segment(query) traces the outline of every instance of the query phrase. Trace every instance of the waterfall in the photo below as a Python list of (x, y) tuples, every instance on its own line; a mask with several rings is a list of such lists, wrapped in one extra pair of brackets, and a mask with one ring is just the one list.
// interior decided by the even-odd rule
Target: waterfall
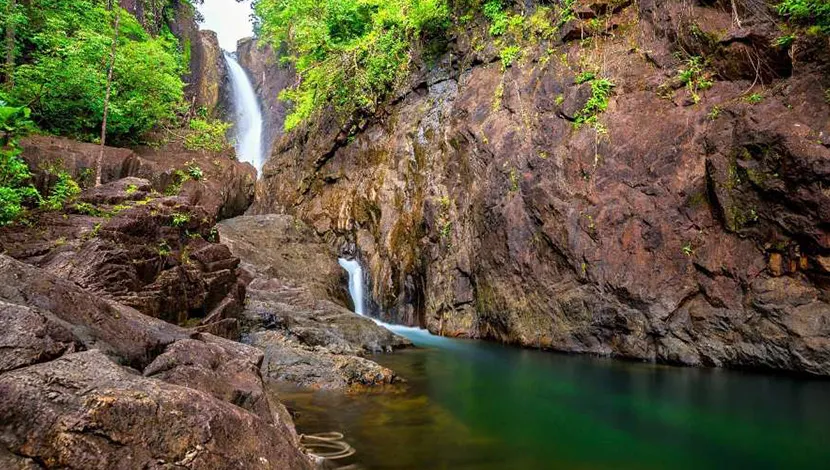
[(224, 57), (228, 67), (233, 97), (235, 115), (236, 143), (237, 158), (241, 161), (251, 163), (257, 170), (260, 175), (263, 163), (263, 122), (262, 115), (258, 100), (248, 75), (232, 54), (224, 51)]
[(348, 260), (341, 257), (338, 261), (341, 267), (342, 267), (348, 272), (349, 280), (349, 292), (354, 304), (354, 312), (360, 315), (364, 315), (363, 276), (362, 269), (359, 263), (356, 259)]
[[(354, 304), (355, 313), (365, 317), (364, 288), (362, 268), (356, 259), (349, 260), (344, 258), (339, 258), (338, 263), (347, 271), (349, 278), (349, 292)], [(387, 329), (404, 336), (414, 341), (435, 341), (435, 337), (425, 330), (419, 328), (400, 325), (396, 325), (383, 322), (378, 319), (366, 316), (377, 324)]]

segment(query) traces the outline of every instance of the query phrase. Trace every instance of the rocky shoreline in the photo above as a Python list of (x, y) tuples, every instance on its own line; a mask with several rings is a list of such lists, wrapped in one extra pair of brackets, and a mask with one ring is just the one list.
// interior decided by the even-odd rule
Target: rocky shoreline
[[(113, 468), (117, 462), (130, 468), (312, 468), (314, 462), (301, 448), (289, 414), (267, 387), (272, 381), (289, 382), (301, 387), (352, 390), (401, 382), (393, 372), (362, 356), (407, 346), (411, 343), (349, 310), (344, 275), (333, 249), (292, 216), (237, 216), (215, 225), (217, 220), (241, 214), (252, 200), (254, 169), (223, 156), (189, 152), (174, 147), (140, 154), (122, 149), (106, 149), (103, 185), (86, 189), (60, 212), (35, 211), (32, 224), (0, 228), (0, 347), (4, 352), (0, 362), (0, 443), (0, 465), (4, 468)], [(24, 142), (24, 155), (38, 181), (45, 185), (57, 166), (81, 180), (99, 147), (51, 137), (35, 137)]]

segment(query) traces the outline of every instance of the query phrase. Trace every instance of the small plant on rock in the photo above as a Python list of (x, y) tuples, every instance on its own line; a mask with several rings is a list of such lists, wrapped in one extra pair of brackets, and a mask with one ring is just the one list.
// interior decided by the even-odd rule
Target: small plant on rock
[(172, 216), (171, 225), (174, 227), (181, 227), (185, 225), (190, 222), (190, 215), (186, 213), (173, 213)]
[(746, 101), (751, 104), (755, 104), (759, 103), (763, 100), (763, 96), (758, 93), (754, 93), (746, 97)]
[(203, 179), (204, 175), (202, 169), (197, 165), (193, 162), (189, 162), (187, 166), (187, 173), (190, 178), (197, 181)]
[(64, 171), (60, 171), (57, 176), (57, 181), (51, 190), (47, 199), (43, 200), (41, 206), (48, 210), (59, 210), (63, 208), (65, 204), (74, 199), (81, 191), (80, 187), (70, 174)]
[(616, 84), (605, 78), (594, 78), (590, 80), (591, 86), (591, 95), (581, 111), (577, 112), (576, 120), (576, 124), (579, 125), (586, 123), (593, 125), (597, 124), (597, 116), (606, 110), (608, 106), (610, 97)]
[(517, 46), (510, 46), (503, 48), (500, 52), (500, 56), (503, 70), (511, 66), (521, 55), (521, 49)]
[(699, 91), (702, 91), (712, 87), (713, 83), (710, 74), (705, 71), (705, 62), (700, 56), (694, 56), (687, 59), (685, 68), (679, 71), (678, 77), (681, 83), (686, 86), (695, 104), (700, 101)]

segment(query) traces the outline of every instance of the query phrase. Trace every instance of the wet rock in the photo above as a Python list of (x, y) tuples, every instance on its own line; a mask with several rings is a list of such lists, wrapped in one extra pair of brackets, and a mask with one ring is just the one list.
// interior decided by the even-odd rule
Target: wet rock
[(394, 349), (405, 347), (411, 344), (408, 340), (387, 330), (370, 319), (356, 314), (340, 305), (327, 300), (316, 299), (303, 286), (274, 279), (255, 279), (248, 287), (248, 298), (243, 315), (249, 329), (254, 331), (261, 328), (278, 329), (302, 344), (310, 346), (324, 346), (330, 350), (343, 354), (360, 354), (378, 352), (390, 352)]
[(289, 280), (308, 289), (315, 298), (328, 299), (346, 306), (349, 301), (346, 286), (347, 277), (345, 272), (337, 263), (337, 257), (331, 246), (317, 236), (307, 225), (291, 216), (274, 214), (236, 217), (222, 222), (217, 225), (222, 242), (229, 247), (233, 255), (243, 260), (243, 264), (259, 277)]
[(277, 331), (260, 331), (250, 335), (251, 344), (265, 351), (262, 369), (263, 377), (267, 380), (286, 382), (313, 389), (356, 389), (394, 383), (401, 381), (393, 371), (365, 358), (349, 354), (338, 354), (323, 346), (307, 346), (289, 338)]
[(0, 403), (0, 442), (18, 463), (38, 462), (38, 468), (99, 469), (127, 466), (132, 468), (261, 468), (298, 469), (310, 468), (308, 459), (298, 450), (287, 432), (239, 408), (193, 389), (143, 377), (115, 364), (98, 350), (66, 355), (51, 362), (0, 374), (0, 393), (4, 398)]

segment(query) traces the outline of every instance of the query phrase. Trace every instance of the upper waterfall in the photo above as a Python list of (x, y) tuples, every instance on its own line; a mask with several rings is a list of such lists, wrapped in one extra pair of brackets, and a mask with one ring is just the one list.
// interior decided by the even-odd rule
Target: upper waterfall
[(263, 163), (263, 120), (259, 102), (250, 79), (245, 71), (232, 54), (225, 52), (224, 57), (227, 64), (232, 91), (234, 111), (234, 121), (236, 133), (236, 148), (237, 156), (240, 161), (249, 162), (261, 173)]

